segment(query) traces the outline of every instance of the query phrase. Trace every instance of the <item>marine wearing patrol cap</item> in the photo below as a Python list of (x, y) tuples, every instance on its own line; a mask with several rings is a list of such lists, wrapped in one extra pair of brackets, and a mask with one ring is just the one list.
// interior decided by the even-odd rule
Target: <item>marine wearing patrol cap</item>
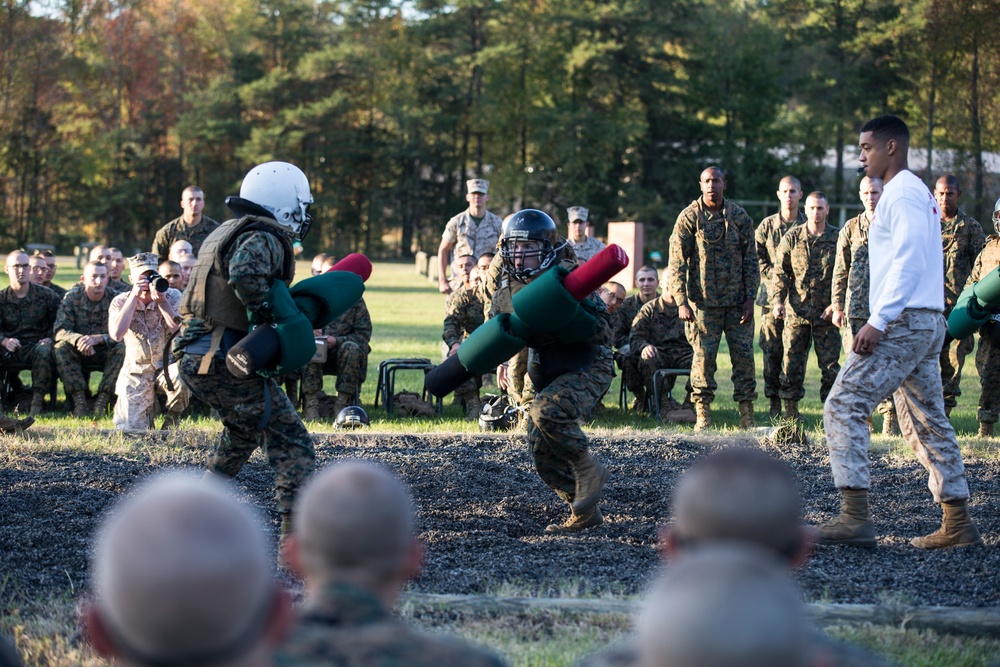
[(567, 209), (568, 218), (570, 222), (577, 220), (584, 222), (587, 222), (589, 217), (589, 211), (587, 208), (579, 206), (574, 206)]
[(155, 273), (158, 269), (158, 258), (157, 254), (150, 252), (143, 252), (128, 258), (130, 271), (129, 278), (133, 284), (139, 276), (148, 271), (152, 271)]
[(489, 181), (484, 179), (469, 179), (466, 183), (468, 194), (480, 193), (488, 195)]

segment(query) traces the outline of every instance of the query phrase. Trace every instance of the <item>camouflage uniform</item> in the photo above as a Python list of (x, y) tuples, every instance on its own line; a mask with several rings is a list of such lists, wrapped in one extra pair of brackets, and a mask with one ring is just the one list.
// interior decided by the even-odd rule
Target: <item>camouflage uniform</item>
[(107, 289), (114, 294), (120, 294), (131, 290), (131, 285), (120, 279), (109, 279), (108, 287)]
[[(485, 321), (482, 302), (478, 289), (464, 286), (451, 294), (446, 301), (446, 308), (442, 334), (446, 356), (452, 346), (461, 342)], [(467, 381), (457, 388), (454, 392), (456, 396), (466, 395), (477, 391), (480, 385), (477, 377)]]
[[(576, 477), (573, 469), (588, 453), (588, 440), (581, 427), (581, 423), (589, 419), (594, 407), (606, 389), (600, 372), (594, 373), (595, 360), (585, 370), (562, 372), (551, 379), (542, 377), (547, 369), (546, 358), (552, 349), (563, 344), (555, 343), (543, 348), (530, 348), (529, 361), (531, 378), (535, 391), (529, 412), (527, 435), (529, 447), (537, 473), (544, 483), (563, 500), (572, 505), (576, 491)], [(588, 345), (599, 348), (610, 336), (610, 319), (602, 301), (589, 299), (597, 318), (597, 328)], [(578, 344), (581, 350), (586, 344)]]
[[(959, 210), (954, 219), (941, 221), (945, 284), (945, 317), (947, 318), (964, 288), (971, 272), (976, 258), (982, 250), (985, 243), (985, 235), (978, 221)], [(949, 335), (946, 344), (941, 351), (940, 360), (945, 405), (949, 410), (957, 405), (957, 399), (961, 394), (960, 383), (962, 370), (966, 356), (975, 348), (974, 336), (970, 336), (958, 341), (951, 340)]]
[(332, 583), (325, 586), (316, 598), (306, 601), (301, 617), (282, 646), (276, 651), (275, 664), (281, 667), (317, 666), (358, 667), (365, 665), (423, 667), (443, 667), (451, 665), (466, 665), (470, 667), (499, 667), (505, 663), (489, 653), (443, 635), (418, 633), (387, 609), (375, 593), (349, 583)]
[(309, 397), (319, 395), (323, 389), (323, 375), (336, 375), (336, 392), (355, 395), (367, 377), (368, 356), (371, 350), (369, 343), (372, 335), (372, 324), (370, 315), (363, 298), (353, 307), (322, 330), (323, 336), (335, 336), (339, 342), (336, 347), (328, 351), (327, 361), (323, 363), (311, 363), (302, 369), (302, 393), (305, 402)]
[[(978, 406), (978, 421), (990, 424), (996, 423), (1000, 414), (1000, 348), (991, 336), (981, 334), (976, 357), (976, 364), (980, 377), (982, 391)], [(994, 234), (987, 239), (983, 249), (977, 258), (968, 280), (969, 286), (1000, 266), (1000, 235)], [(1000, 321), (990, 325), (986, 325), (985, 329), (1000, 326)]]
[[(59, 308), (59, 298), (52, 290), (35, 284), (29, 284), (29, 290), (24, 298), (18, 298), (10, 286), (0, 292), (0, 343), (6, 338), (17, 338), (22, 346), (12, 353), (0, 348), (0, 367), (6, 364), (30, 364), (33, 388), (49, 394), (55, 388), (56, 370), (54, 357), (53, 326)], [(43, 344), (43, 339), (51, 339)]]
[[(685, 335), (684, 322), (679, 319), (677, 307), (667, 302), (666, 298), (662, 295), (643, 306), (634, 320), (630, 340), (630, 346), (633, 351), (633, 358), (637, 360), (641, 380), (649, 396), (653, 395), (653, 376), (656, 370), (668, 368), (679, 368), (690, 369), (693, 355), (693, 351)], [(641, 352), (648, 345), (652, 345), (658, 349), (658, 354), (648, 360), (641, 358)], [(671, 377), (666, 387), (667, 392), (672, 390), (675, 378)], [(686, 390), (690, 393), (690, 382)]]
[(53, 291), (59, 298), (61, 300), (64, 298), (68, 291), (68, 290), (60, 285), (53, 283), (48, 284), (50, 285), (42, 285)]
[[(630, 393), (640, 395), (646, 385), (639, 367), (639, 360), (638, 351), (630, 343), (631, 334), (635, 319), (644, 305), (640, 294), (636, 293), (625, 298), (616, 311), (615, 317), (612, 321), (615, 327), (613, 337), (613, 344), (616, 349), (615, 358), (622, 371), (622, 381)], [(650, 302), (655, 301), (655, 296)]]
[[(55, 339), (54, 355), (59, 374), (68, 395), (88, 390), (83, 373), (84, 368), (102, 371), (103, 375), (97, 392), (111, 397), (124, 359), (125, 347), (123, 343), (114, 341), (108, 333), (109, 321), (109, 310), (115, 294), (106, 289), (101, 300), (95, 302), (88, 298), (84, 284), (76, 284), (60, 304), (54, 325)], [(82, 336), (100, 334), (104, 343), (95, 347), (93, 355), (85, 356), (75, 347)]]
[(722, 335), (726, 335), (733, 369), (734, 401), (754, 401), (756, 395), (753, 342), (754, 324), (752, 319), (740, 324), (742, 305), (757, 295), (760, 279), (758, 260), (755, 251), (753, 222), (744, 209), (726, 199), (720, 212), (710, 212), (700, 197), (681, 212), (671, 233), (667, 284), (678, 306), (688, 305), (693, 310), (695, 321), (686, 323), (686, 334), (694, 350), (691, 378), (694, 402), (711, 404), (718, 384), (714, 380), (718, 350)]
[[(870, 281), (868, 245), (868, 232), (871, 220), (866, 212), (846, 222), (839, 234), (832, 286), (832, 302), (835, 309), (844, 312), (849, 322), (849, 326), (843, 337), (842, 345), (844, 349), (849, 351), (852, 347), (854, 338), (870, 317), (869, 295)], [(888, 418), (894, 418), (895, 410), (892, 395), (879, 404), (877, 411)]]
[[(163, 373), (163, 357), (169, 334), (163, 315), (155, 301), (145, 304), (137, 300), (133, 316), (124, 336), (124, 361), (117, 379), (116, 392), (118, 399), (115, 404), (113, 418), (116, 429), (130, 431), (148, 430), (152, 427), (157, 389), (167, 396), (166, 408), (170, 412), (179, 416), (190, 402), (190, 391), (180, 382), (177, 363), (168, 365), (173, 390), (168, 389)], [(109, 317), (122, 311), (130, 295), (130, 291), (115, 296), (110, 305)], [(181, 291), (171, 288), (164, 293), (166, 297), (176, 311), (181, 298)]]
[(573, 249), (579, 262), (584, 262), (590, 259), (595, 255), (606, 247), (606, 244), (594, 237), (587, 236), (583, 242), (579, 243), (569, 240), (569, 244)]
[(840, 369), (839, 360), (841, 345), (840, 332), (830, 321), (821, 319), (821, 315), (830, 304), (834, 268), (839, 232), (832, 224), (826, 224), (824, 232), (817, 237), (810, 234), (806, 225), (794, 226), (783, 238), (778, 249), (773, 278), (773, 305), (786, 304), (785, 324), (783, 334), (785, 353), (782, 369), (781, 399), (797, 401), (804, 397), (804, 379), (810, 339), (813, 345), (821, 373), (820, 400), (825, 401)]
[(179, 240), (186, 240), (191, 244), (193, 254), (197, 255), (206, 238), (218, 227), (220, 223), (204, 215), (196, 225), (191, 226), (186, 223), (181, 216), (167, 223), (157, 231), (152, 247), (152, 252), (162, 260), (167, 259), (172, 244)]
[[(287, 395), (270, 380), (256, 375), (242, 380), (230, 374), (225, 363), (225, 353), (222, 348), (207, 362), (207, 372), (199, 374), (213, 331), (212, 323), (182, 302), (181, 313), (184, 319), (176, 344), (181, 378), (196, 397), (219, 411), (224, 425), (207, 465), (209, 471), (229, 477), (235, 477), (258, 446), (262, 449), (271, 467), (275, 470), (276, 498), (280, 512), (290, 517), (297, 488), (313, 469), (315, 454), (312, 440)], [(257, 230), (240, 232), (227, 246), (211, 254), (202, 253), (183, 296), (194, 300), (206, 279), (202, 274), (214, 275), (217, 266), (221, 266), (221, 277), (248, 312), (265, 320), (271, 314), (266, 298), (274, 280), (281, 279), (291, 261), (291, 245), (274, 222), (261, 217), (275, 232)], [(228, 230), (225, 223), (212, 234), (224, 235)], [(230, 329), (235, 340), (246, 333)], [(238, 225), (250, 217), (228, 222)], [(206, 311), (211, 311), (213, 305), (206, 302)], [(287, 271), (287, 280), (291, 280), (292, 269)]]
[(940, 400), (939, 352), (945, 336), (945, 322), (941, 312), (923, 309), (905, 309), (886, 329), (872, 353), (864, 355), (850, 353), (824, 406), (824, 422), (835, 484), (838, 488), (870, 489), (869, 431), (866, 421), (874, 408), (896, 386), (894, 398), (903, 437), (913, 448), (921, 464), (931, 472), (928, 485), (936, 503), (966, 499), (969, 495), (962, 458), (951, 426), (942, 408), (934, 404)]
[[(468, 254), (477, 259), (487, 252), (491, 252), (496, 250), (502, 229), (502, 219), (494, 213), (486, 211), (483, 218), (479, 219), (473, 218), (468, 209), (448, 220), (441, 239), (447, 243), (454, 243), (449, 261)], [(460, 277), (453, 275), (451, 282), (452, 289), (456, 289), (463, 283)]]
[(780, 377), (784, 354), (782, 339), (785, 321), (773, 317), (771, 307), (771, 297), (769, 293), (773, 282), (773, 270), (777, 261), (777, 250), (782, 238), (792, 226), (804, 223), (806, 219), (800, 210), (796, 221), (785, 221), (779, 212), (762, 220), (755, 233), (755, 238), (760, 274), (760, 289), (756, 302), (761, 307), (761, 321), (759, 337), (759, 345), (763, 355), (764, 396), (770, 399), (775, 399), (779, 397), (781, 381)]

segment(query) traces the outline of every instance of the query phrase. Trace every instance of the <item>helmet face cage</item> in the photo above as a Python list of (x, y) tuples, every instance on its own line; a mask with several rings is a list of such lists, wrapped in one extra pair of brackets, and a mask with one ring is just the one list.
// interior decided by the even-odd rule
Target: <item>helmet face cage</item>
[[(526, 209), (514, 214), (506, 223), (504, 229), (504, 236), (501, 246), (501, 255), (503, 268), (509, 274), (520, 280), (528, 280), (549, 268), (555, 261), (562, 246), (556, 246), (558, 235), (554, 221), (544, 212), (533, 209)], [(515, 256), (522, 258), (538, 258), (538, 268), (516, 267)], [(533, 241), (539, 244), (538, 250), (517, 251), (517, 242)]]
[(999, 197), (997, 201), (996, 201), (993, 213), (992, 218), (994, 225), (995, 232), (1000, 235), (1000, 199)]
[(354, 429), (368, 426), (370, 422), (366, 412), (359, 406), (347, 406), (341, 410), (336, 419), (336, 427), (343, 429)]
[(518, 409), (511, 404), (509, 397), (505, 394), (500, 395), (488, 395), (480, 414), (479, 421), (480, 430), (485, 432), (492, 431), (505, 431), (514, 428), (518, 420)]

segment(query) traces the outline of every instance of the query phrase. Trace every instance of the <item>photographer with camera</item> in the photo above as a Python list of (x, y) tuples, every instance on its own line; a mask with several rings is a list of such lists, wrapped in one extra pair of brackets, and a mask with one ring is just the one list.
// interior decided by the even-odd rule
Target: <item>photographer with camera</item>
[(169, 287), (168, 281), (157, 273), (158, 257), (152, 253), (141, 253), (129, 258), (131, 287), (128, 292), (120, 294), (112, 301), (109, 314), (109, 333), (115, 341), (125, 340), (126, 349), (124, 362), (116, 387), (117, 400), (113, 420), (118, 430), (148, 430), (152, 424), (156, 392), (166, 393), (167, 414), (162, 427), (167, 428), (175, 426), (190, 398), (190, 393), (178, 380), (176, 364), (170, 364), (169, 370), (172, 388), (168, 385), (163, 374), (164, 350), (170, 336), (178, 329), (180, 318), (177, 311), (181, 296), (180, 291)]

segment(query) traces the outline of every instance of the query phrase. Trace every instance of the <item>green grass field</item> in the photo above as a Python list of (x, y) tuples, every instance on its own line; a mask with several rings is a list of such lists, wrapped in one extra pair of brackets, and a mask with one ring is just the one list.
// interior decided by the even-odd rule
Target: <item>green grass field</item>
[[(388, 418), (382, 408), (371, 409), (379, 361), (394, 357), (426, 357), (437, 363), (441, 353), (440, 338), (444, 299), (427, 279), (416, 274), (411, 264), (378, 264), (364, 294), (375, 326), (368, 376), (361, 397), (373, 420), (373, 430), (410, 433), (477, 430), (477, 424), (463, 421), (459, 409), (447, 400), (444, 418), (418, 419)], [(584, 655), (624, 636), (629, 630), (629, 619), (621, 614), (588, 614), (544, 611), (515, 615), (438, 612), (412, 605), (403, 605), (402, 613), (426, 629), (453, 633), (494, 648), (519, 667), (569, 666)], [(106, 665), (83, 644), (75, 617), (81, 591), (75, 588), (70, 595), (49, 600), (13, 600), (5, 605), (0, 616), (0, 632), (14, 639), (29, 665)], [(1000, 654), (1000, 640), (943, 635), (931, 632), (863, 625), (827, 628), (834, 637), (872, 649), (899, 664), (931, 667), (986, 666)], [(54, 412), (42, 415), (39, 426), (67, 429), (60, 435), (42, 438), (32, 446), (71, 450), (78, 448), (122, 454), (138, 444), (121, 438), (96, 438), (88, 434), (89, 427), (111, 428), (110, 417), (92, 423)], [(952, 417), (967, 455), (997, 457), (996, 444), (975, 438), (978, 379), (970, 356), (963, 382), (965, 393)], [(618, 380), (604, 399), (609, 411), (587, 427), (592, 433), (613, 434), (641, 430), (686, 430), (618, 410)], [(722, 434), (735, 428), (738, 419), (731, 395), (729, 358), (724, 343), (717, 378), (720, 386), (714, 414), (716, 428)], [(807, 399), (800, 404), (818, 442), (822, 440), (818, 371), (812, 366), (807, 376)], [(16, 468), (18, 457), (31, 455), (15, 438), (0, 438), (0, 463)], [(902, 457), (913, 457), (899, 438), (875, 436), (873, 447), (892, 450)], [(189, 438), (206, 439), (219, 425), (206, 418), (186, 423), (194, 429)], [(69, 287), (78, 272), (68, 258), (61, 258), (58, 282)], [(398, 387), (420, 390), (420, 374), (401, 375)], [(758, 423), (766, 422), (766, 404), (762, 398), (758, 403)], [(330, 430), (332, 425), (328, 423), (309, 424), (312, 430)], [(298, 276), (308, 275), (308, 264), (299, 262)], [(518, 590), (503, 590), (502, 595), (519, 595)], [(334, 390), (332, 379), (327, 380), (327, 392)], [(161, 451), (169, 459), (170, 446)]]

